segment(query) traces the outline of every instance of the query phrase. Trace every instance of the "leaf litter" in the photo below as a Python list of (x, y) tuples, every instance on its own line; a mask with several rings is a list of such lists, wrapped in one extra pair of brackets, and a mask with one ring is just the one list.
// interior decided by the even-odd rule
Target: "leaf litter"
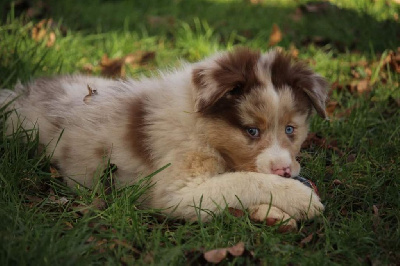
[(143, 66), (154, 60), (156, 55), (154, 51), (138, 51), (119, 58), (110, 59), (107, 54), (103, 54), (101, 61), (100, 60), (101, 74), (104, 76), (115, 78), (120, 78), (120, 77), (124, 78), (126, 75), (126, 71), (125, 69), (126, 65), (130, 65), (133, 67)]

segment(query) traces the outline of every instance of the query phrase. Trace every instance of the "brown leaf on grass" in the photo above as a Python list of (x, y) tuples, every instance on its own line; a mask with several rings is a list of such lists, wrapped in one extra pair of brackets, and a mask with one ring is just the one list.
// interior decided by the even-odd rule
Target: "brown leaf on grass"
[(332, 117), (336, 109), (339, 105), (340, 104), (336, 101), (329, 101), (327, 105), (326, 106), (326, 112), (330, 118), (331, 117)]
[(56, 36), (54, 32), (50, 32), (48, 36), (48, 38), (46, 44), (47, 47), (52, 47), (54, 44), (56, 40)]
[(125, 71), (124, 67), (125, 61), (124, 63), (124, 58), (110, 59), (109, 58), (107, 54), (104, 54), (100, 62), (101, 70), (102, 75), (109, 77), (115, 77), (113, 78), (120, 77), (124, 77), (125, 75)]
[(96, 237), (95, 236), (91, 236), (84, 242), (86, 243), (90, 243), (96, 240)]
[(242, 217), (244, 216), (244, 212), (242, 210), (230, 207), (228, 209), (229, 213), (235, 217)]
[(171, 27), (175, 25), (175, 18), (172, 16), (147, 16), (147, 22), (150, 26), (150, 27), (154, 28), (162, 26), (167, 26)]
[(57, 169), (52, 166), (50, 166), (50, 171), (52, 179), (53, 178), (60, 178), (61, 176), (58, 171)]
[(294, 44), (290, 44), (289, 50), (289, 54), (292, 58), (297, 59), (299, 54), (299, 51)]
[(290, 15), (291, 19), (295, 22), (299, 22), (303, 17), (303, 10), (302, 12), (301, 8), (296, 8), (296, 9), (293, 14)]
[(52, 19), (43, 19), (33, 27), (31, 31), (31, 38), (37, 42), (44, 40), (46, 40), (46, 45), (47, 47), (51, 47), (55, 44), (56, 38), (55, 29), (59, 27), (54, 22)]
[[(75, 211), (78, 216), (81, 215), (85, 215), (90, 213), (96, 210), (102, 211), (106, 209), (107, 207), (107, 202), (104, 200), (100, 198), (94, 198), (91, 204), (87, 205), (83, 203), (78, 203), (74, 202), (71, 207), (72, 210)], [(109, 228), (105, 227), (102, 229), (106, 230)]]
[(66, 230), (70, 230), (74, 228), (72, 224), (72, 223), (66, 221), (65, 223), (66, 227), (65, 228)]
[(337, 81), (336, 81), (331, 84), (331, 88), (329, 92), (329, 96), (331, 96), (334, 90), (342, 91), (344, 88), (344, 86)]
[(47, 20), (42, 20), (34, 26), (31, 31), (31, 36), (33, 40), (38, 41), (42, 40), (46, 35), (47, 34), (47, 30), (45, 26), (45, 24)]
[(149, 61), (154, 60), (155, 56), (155, 52), (149, 51), (146, 52), (138, 51), (132, 54), (129, 54), (121, 58), (110, 59), (107, 54), (104, 54), (100, 62), (101, 70), (102, 75), (115, 78), (121, 77), (125, 77), (125, 64), (129, 64), (133, 66), (142, 66), (148, 63)]
[(66, 197), (62, 197), (50, 196), (49, 199), (50, 202), (53, 203), (61, 205), (64, 205), (68, 203), (69, 201)]
[(368, 79), (364, 79), (360, 81), (359, 81), (356, 86), (357, 90), (358, 93), (361, 94), (371, 91), (371, 87), (369, 83), (369, 80)]
[(344, 183), (340, 180), (338, 179), (334, 179), (336, 180), (333, 180), (333, 185), (338, 186), (343, 184)]
[(373, 213), (375, 217), (379, 217), (379, 210), (377, 206), (375, 205), (373, 205)]
[(144, 65), (150, 62), (151, 60), (152, 62), (155, 58), (156, 53), (152, 51), (147, 51), (149, 52), (143, 52), (140, 57), (139, 63), (140, 65)]
[(372, 208), (373, 212), (373, 216), (372, 219), (374, 231), (376, 230), (379, 225), (381, 221), (379, 213), (379, 210), (377, 205), (373, 205)]
[(88, 74), (92, 74), (95, 68), (92, 64), (88, 63), (86, 64), (82, 67), (82, 72)]
[(135, 260), (135, 257), (132, 255), (125, 255), (120, 258), (121, 265), (132, 265)]
[(43, 198), (42, 198), (35, 196), (29, 195), (25, 195), (25, 198), (31, 203), (39, 203), (43, 201)]
[(95, 198), (92, 202), (91, 206), (95, 209), (98, 210), (105, 210), (107, 207), (107, 202), (103, 199), (99, 198)]
[(300, 246), (303, 247), (307, 244), (311, 242), (314, 236), (314, 233), (309, 234), (307, 237), (306, 237), (301, 240), (300, 242)]
[(226, 258), (229, 254), (235, 257), (241, 256), (244, 253), (245, 249), (244, 244), (243, 242), (239, 242), (239, 243), (232, 247), (216, 249), (205, 252), (204, 253), (204, 257), (206, 261), (212, 263), (216, 264), (219, 263)]
[(357, 158), (356, 154), (349, 154), (347, 157), (346, 162), (349, 163), (354, 162), (356, 159)]
[(243, 1), (254, 5), (260, 4), (266, 1), (264, 0), (245, 0)]
[(134, 253), (139, 254), (140, 254), (142, 253), (131, 244), (127, 243), (128, 242), (124, 240), (114, 239), (112, 240), (116, 245), (124, 247), (128, 249)]
[(398, 47), (396, 52), (391, 51), (389, 54), (390, 55), (390, 59), (389, 63), (393, 71), (397, 72), (395, 73), (400, 73), (400, 47)]
[(271, 46), (273, 46), (279, 43), (282, 39), (282, 33), (279, 27), (275, 22), (273, 25), (272, 31), (269, 37), (269, 41), (268, 45)]
[(154, 253), (152, 252), (147, 252), (143, 257), (143, 262), (147, 264), (154, 264)]
[(306, 4), (301, 5), (300, 7), (303, 12), (307, 13), (311, 13), (320, 14), (333, 9), (338, 8), (334, 5), (327, 1), (313, 1)]

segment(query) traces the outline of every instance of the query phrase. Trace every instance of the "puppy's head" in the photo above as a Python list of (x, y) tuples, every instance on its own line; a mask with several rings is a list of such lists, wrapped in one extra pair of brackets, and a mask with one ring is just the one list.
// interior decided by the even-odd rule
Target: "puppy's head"
[(220, 54), (197, 64), (194, 68), (192, 74), (195, 102), (195, 108), (202, 122), (202, 129), (209, 144), (217, 150), (225, 160), (229, 168), (234, 171), (249, 171), (275, 174), (287, 177), (299, 175), (300, 166), (296, 159), (302, 143), (307, 136), (309, 119), (314, 108), (321, 117), (326, 118), (325, 103), (327, 96), (327, 84), (325, 80), (301, 63), (294, 62), (287, 56), (276, 51), (262, 54), (242, 48), (229, 53)]

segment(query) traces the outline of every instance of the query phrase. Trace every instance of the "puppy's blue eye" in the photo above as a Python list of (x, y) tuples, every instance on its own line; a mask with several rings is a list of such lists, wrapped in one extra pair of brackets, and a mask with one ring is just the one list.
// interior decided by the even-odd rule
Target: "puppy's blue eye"
[(254, 138), (255, 138), (259, 137), (260, 134), (260, 130), (257, 128), (247, 128), (246, 130), (249, 135)]
[(294, 133), (294, 127), (292, 126), (286, 126), (285, 131), (286, 134), (290, 135)]

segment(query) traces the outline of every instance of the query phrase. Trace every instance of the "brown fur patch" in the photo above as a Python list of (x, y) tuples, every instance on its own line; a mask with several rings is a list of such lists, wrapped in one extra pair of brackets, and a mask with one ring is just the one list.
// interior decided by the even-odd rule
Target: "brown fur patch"
[[(198, 110), (202, 112), (209, 112), (208, 108), (212, 107), (225, 97), (232, 101), (246, 93), (253, 88), (261, 85), (261, 81), (257, 77), (255, 67), (260, 56), (260, 52), (255, 52), (245, 48), (238, 48), (235, 50), (227, 54), (216, 60), (217, 67), (210, 73), (206, 67), (194, 69), (192, 73), (192, 82), (198, 90), (210, 90), (209, 93), (198, 93), (201, 95), (207, 95), (206, 99), (201, 97), (198, 101)], [(210, 78), (215, 85), (213, 86), (208, 85)], [(221, 104), (224, 108), (226, 105), (226, 101)]]
[[(323, 99), (318, 99), (327, 93), (324, 91), (315, 91), (319, 89), (325, 90), (327, 83), (323, 78), (316, 75), (314, 73), (311, 69), (302, 63), (293, 61), (289, 56), (278, 52), (275, 58), (271, 65), (271, 78), (273, 84), (277, 90), (284, 88), (286, 85), (291, 87), (296, 100), (298, 104), (299, 111), (304, 113), (308, 112), (310, 115), (312, 104), (320, 116), (325, 117), (325, 111)], [(317, 84), (318, 88), (315, 88)]]
[(240, 95), (244, 94), (254, 88), (262, 85), (256, 74), (255, 68), (260, 57), (260, 53), (258, 52), (252, 51), (246, 48), (237, 48), (237, 49), (216, 61), (219, 66), (220, 67), (213, 72), (213, 78), (217, 83), (219, 88), (223, 93), (227, 92), (231, 90), (237, 86), (240, 86), (241, 90), (235, 92), (236, 95)]
[(145, 131), (146, 129), (146, 122), (145, 118), (147, 114), (146, 105), (143, 99), (137, 98), (129, 104), (129, 123), (127, 129), (126, 139), (130, 146), (132, 151), (134, 155), (142, 159), (144, 164), (145, 163), (150, 166), (152, 165), (151, 153), (147, 144), (148, 137)]
[[(219, 93), (214, 96), (219, 99), (207, 109), (203, 111), (204, 115), (224, 120), (237, 127), (242, 127), (240, 120), (239, 113), (237, 109), (237, 103), (247, 94), (252, 90), (263, 85), (257, 77), (256, 70), (255, 68), (260, 57), (259, 52), (255, 52), (245, 48), (239, 48), (234, 51), (219, 59), (217, 63), (219, 67), (213, 72), (212, 77), (216, 82), (218, 87)], [(225, 94), (230, 91), (232, 93)]]
[(103, 147), (97, 147), (99, 148), (95, 148), (94, 152), (97, 157), (102, 158), (107, 155), (107, 153)]

